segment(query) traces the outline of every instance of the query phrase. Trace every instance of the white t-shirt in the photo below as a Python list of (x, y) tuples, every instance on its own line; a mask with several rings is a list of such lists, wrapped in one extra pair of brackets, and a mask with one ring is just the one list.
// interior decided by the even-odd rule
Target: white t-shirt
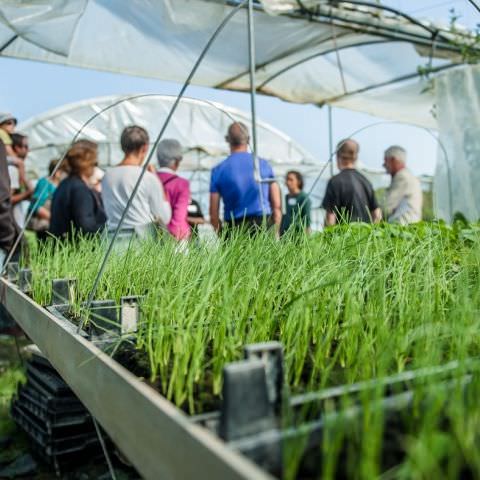
[[(143, 233), (153, 222), (166, 226), (169, 222), (171, 217), (171, 208), (169, 203), (165, 200), (163, 186), (161, 182), (154, 174), (147, 171), (142, 180), (123, 223), (122, 228), (128, 229), (132, 228), (139, 233)], [(115, 166), (108, 170), (102, 180), (102, 195), (107, 221), (108, 230), (113, 230), (117, 227), (123, 212), (141, 173), (141, 166)]]
[[(14, 205), (12, 208), (14, 218), (17, 224), (21, 228), (23, 228), (25, 220), (25, 203), (28, 207), (28, 202), (23, 201)], [(19, 190), (20, 186), (19, 171), (17, 167), (13, 165), (8, 165), (8, 171), (10, 179), (10, 186), (11, 190)]]

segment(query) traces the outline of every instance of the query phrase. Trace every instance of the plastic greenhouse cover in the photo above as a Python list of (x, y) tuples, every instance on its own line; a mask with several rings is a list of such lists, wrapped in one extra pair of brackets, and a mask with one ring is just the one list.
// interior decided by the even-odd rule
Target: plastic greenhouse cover
[(448, 220), (452, 220), (452, 215), (458, 212), (463, 214), (468, 220), (475, 221), (480, 220), (480, 134), (480, 66), (469, 66), (440, 75), (436, 82), (436, 89), (439, 135), (441, 146), (438, 151), (438, 158), (435, 179), (435, 191), (436, 209), (439, 217)]
[[(84, 123), (110, 105), (115, 105), (99, 115), (84, 128), (78, 138), (86, 138), (98, 143), (100, 166), (116, 165), (123, 157), (119, 143), (121, 132), (128, 125), (137, 124), (146, 128), (153, 142), (175, 100), (174, 96), (147, 94), (137, 94), (94, 98), (57, 108), (30, 119), (18, 126), (18, 130), (28, 135), (30, 148), (29, 160), (29, 169), (35, 169), (44, 174), (51, 159), (61, 156)], [(184, 148), (185, 154), (181, 165), (183, 170), (209, 170), (229, 153), (225, 137), (229, 125), (234, 121), (241, 121), (251, 130), (250, 114), (215, 102), (184, 98), (179, 105), (163, 137), (178, 139)], [(320, 166), (314, 157), (284, 133), (264, 122), (257, 121), (259, 155), (268, 160), (279, 174), (290, 168), (300, 168), (304, 170), (317, 170)]]
[[(462, 60), (440, 33), (432, 41), (434, 30), (420, 24), (411, 25), (396, 18), (380, 19), (368, 12), (337, 9), (342, 19), (327, 17), (330, 10), (314, 19), (299, 14), (269, 16), (259, 4), (255, 6), (255, 32), (257, 71), (257, 89), (261, 93), (298, 103), (331, 104), (421, 126), (436, 127), (436, 122), (431, 113), (435, 95), (425, 88), (429, 80), (418, 73), (418, 68), (427, 65), (435, 70), (449, 67)], [(0, 3), (0, 55), (124, 73), (183, 83), (212, 33), (233, 7), (220, 0), (162, 0), (139, 2), (96, 0), (12, 0)], [(198, 85), (242, 91), (249, 91), (246, 15), (242, 10), (234, 16), (216, 40), (192, 82)], [(265, 5), (288, 4), (293, 2), (264, 1)]]
[(304, 0), (298, 3), (298, 0), (260, 0), (264, 7), (267, 12), (273, 14), (279, 14), (291, 12), (303, 6), (304, 8), (313, 7), (319, 4), (324, 3), (328, 3), (328, 0)]

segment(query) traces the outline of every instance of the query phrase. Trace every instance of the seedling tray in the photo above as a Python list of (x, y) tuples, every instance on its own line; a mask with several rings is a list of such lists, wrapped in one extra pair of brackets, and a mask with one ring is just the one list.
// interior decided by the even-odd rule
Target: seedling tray
[(42, 397), (41, 396), (35, 397), (36, 391), (26, 386), (19, 388), (17, 403), (25, 410), (43, 422), (46, 426), (49, 432), (57, 428), (77, 426), (78, 425), (83, 425), (92, 424), (92, 420), (90, 415), (85, 409), (74, 411), (59, 412), (52, 410), (46, 409), (43, 403), (37, 399)]
[(43, 389), (40, 384), (30, 377), (27, 382), (20, 390), (26, 394), (31, 402), (35, 402), (35, 404), (47, 414), (62, 416), (63, 415), (72, 415), (85, 412), (85, 408), (78, 398), (74, 396), (59, 398), (54, 397)]
[[(36, 303), (7, 280), (0, 278), (0, 298), (15, 319), (70, 386), (75, 393), (144, 478), (149, 479), (167, 478), (174, 479), (194, 478), (201, 472), (204, 477), (213, 480), (266, 480), (272, 478), (269, 474), (232, 449), (214, 434), (191, 422), (185, 414), (148, 386), (122, 367), (83, 336), (77, 333), (77, 328), (62, 316), (54, 314)], [(39, 367), (30, 367), (32, 383), (41, 390), (52, 397), (60, 393), (68, 398), (68, 389), (63, 382), (46, 380), (38, 373)], [(23, 411), (18, 416), (32, 435), (42, 435)]]
[(87, 428), (83, 426), (80, 428), (75, 428), (69, 427), (65, 429), (57, 429), (50, 433), (45, 428), (37, 419), (15, 402), (12, 406), (11, 411), (12, 417), (18, 425), (20, 425), (29, 436), (33, 440), (41, 447), (42, 447), (47, 455), (59, 455), (76, 452), (83, 450), (92, 440), (97, 441), (95, 431), (91, 428)]
[(31, 364), (27, 364), (27, 375), (36, 382), (44, 392), (56, 397), (72, 397), (72, 392), (69, 386), (54, 372), (47, 368), (39, 368)]

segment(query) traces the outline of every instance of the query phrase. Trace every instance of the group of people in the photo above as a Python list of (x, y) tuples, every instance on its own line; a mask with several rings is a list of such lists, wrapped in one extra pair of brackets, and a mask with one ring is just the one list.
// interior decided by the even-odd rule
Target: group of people
[[(177, 174), (184, 154), (182, 146), (176, 139), (163, 139), (156, 148), (157, 168), (150, 166), (138, 183), (150, 144), (148, 132), (138, 125), (127, 126), (122, 132), (120, 140), (123, 157), (119, 164), (104, 172), (97, 167), (97, 144), (88, 140), (75, 141), (61, 162), (51, 161), (48, 176), (39, 180), (34, 188), (25, 175), (25, 160), (28, 154), (28, 137), (14, 131), (17, 121), (11, 114), (0, 114), (0, 167), (1, 171), (0, 226), (2, 233), (0, 251), (8, 250), (8, 243), (25, 221), (25, 213), (21, 206), (23, 201), (30, 200), (27, 215), (30, 219), (27, 228), (34, 230), (41, 239), (51, 235), (62, 238), (78, 234), (92, 234), (102, 231), (113, 232), (121, 222), (121, 235), (144, 237), (163, 230), (179, 241), (186, 241), (194, 236), (197, 226), (205, 221), (198, 203), (191, 198), (189, 181)], [(243, 123), (235, 122), (230, 125), (226, 137), (231, 154), (211, 171), (209, 221), (217, 233), (243, 228), (252, 233), (263, 227), (271, 227), (281, 236), (288, 231), (309, 232), (311, 227), (311, 200), (304, 190), (304, 179), (299, 171), (287, 171), (285, 182), (288, 190), (282, 210), (281, 192), (272, 168), (266, 160), (254, 157), (249, 148), (249, 131)], [(340, 173), (329, 180), (322, 206), (326, 211), (326, 225), (353, 221), (378, 222), (383, 218), (372, 185), (356, 168), (359, 150), (358, 142), (347, 138), (337, 146), (337, 163)], [(384, 166), (393, 179), (387, 193), (385, 213), (388, 221), (405, 224), (421, 220), (422, 194), (419, 182), (406, 167), (406, 153), (403, 148), (395, 146), (386, 150)], [(223, 219), (219, 219), (221, 202), (223, 202)], [(4, 195), (7, 184), (9, 196)]]
[(326, 212), (325, 225), (330, 226), (342, 222), (358, 222), (377, 223), (381, 221), (385, 215), (387, 221), (404, 225), (421, 221), (422, 215), (423, 195), (420, 182), (406, 166), (407, 156), (406, 150), (399, 146), (391, 146), (384, 152), (384, 168), (391, 177), (391, 186), (387, 189), (383, 212), (378, 202), (372, 185), (364, 175), (357, 170), (357, 163), (360, 146), (354, 139), (344, 139), (337, 146), (337, 165), (340, 172), (329, 180), (322, 205)]

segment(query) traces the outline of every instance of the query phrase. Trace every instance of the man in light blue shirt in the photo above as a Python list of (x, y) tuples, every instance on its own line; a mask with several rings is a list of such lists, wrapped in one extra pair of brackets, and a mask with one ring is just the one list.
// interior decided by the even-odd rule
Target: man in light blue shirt
[(249, 135), (247, 127), (238, 121), (229, 126), (226, 140), (230, 146), (231, 155), (212, 170), (210, 188), (210, 217), (212, 225), (218, 233), (220, 229), (219, 211), (220, 197), (223, 201), (224, 207), (224, 220), (226, 225), (231, 226), (245, 225), (248, 229), (255, 229), (262, 225), (264, 215), (266, 216), (268, 225), (275, 225), (277, 231), (281, 221), (281, 198), (279, 186), (274, 180), (273, 170), (266, 160), (259, 159), (261, 183), (257, 182), (254, 173), (254, 155), (248, 152)]

